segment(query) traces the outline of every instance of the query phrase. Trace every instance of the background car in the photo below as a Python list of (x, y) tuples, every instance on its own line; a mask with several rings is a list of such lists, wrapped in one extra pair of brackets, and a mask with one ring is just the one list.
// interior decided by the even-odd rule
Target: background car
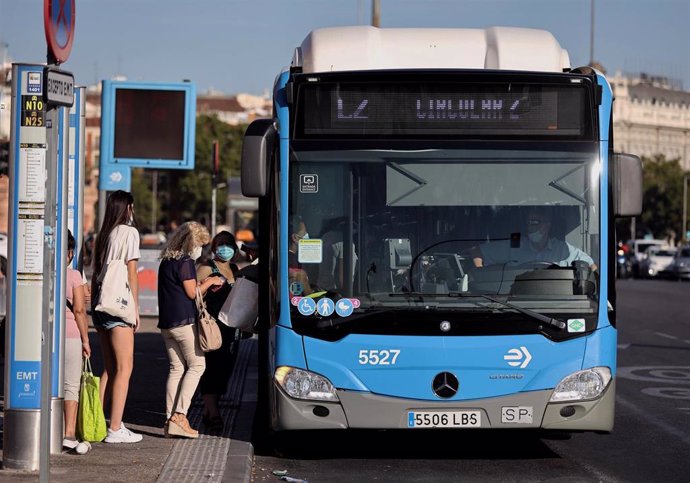
[(669, 268), (669, 272), (671, 276), (677, 279), (690, 279), (690, 246), (684, 246), (678, 249)]
[(654, 246), (663, 246), (667, 245), (667, 241), (656, 239), (637, 239), (627, 242), (631, 249), (632, 257), (632, 264), (633, 277), (637, 277), (644, 276), (644, 273), (640, 269), (640, 263), (644, 258), (645, 253), (648, 248)]
[(669, 274), (669, 270), (674, 260), (674, 257), (677, 251), (675, 247), (661, 246), (662, 247), (654, 245), (647, 248), (642, 259), (639, 263), (639, 276), (643, 277), (652, 278)]

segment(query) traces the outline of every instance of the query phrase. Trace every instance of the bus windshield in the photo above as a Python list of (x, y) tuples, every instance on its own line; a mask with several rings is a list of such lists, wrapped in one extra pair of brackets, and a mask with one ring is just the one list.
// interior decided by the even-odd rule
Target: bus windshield
[[(294, 149), (291, 154), (289, 181), (288, 275), (290, 296), (356, 300), (354, 312), (392, 309), (466, 311), (474, 312), (498, 309), (484, 294), (541, 313), (596, 314), (600, 235), (599, 202), (599, 159), (592, 142), (592, 150), (527, 149), (332, 150), (322, 151)], [(295, 303), (292, 317), (301, 317)]]

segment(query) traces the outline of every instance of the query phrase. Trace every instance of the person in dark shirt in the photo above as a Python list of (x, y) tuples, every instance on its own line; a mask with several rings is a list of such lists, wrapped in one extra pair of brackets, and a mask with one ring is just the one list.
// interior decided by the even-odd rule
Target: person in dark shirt
[(186, 222), (176, 229), (161, 252), (158, 279), (159, 328), (162, 333), (170, 363), (170, 367), (166, 387), (166, 411), (167, 421), (164, 428), (165, 436), (178, 436), (197, 439), (199, 433), (191, 427), (186, 416), (201, 376), (205, 368), (204, 355), (200, 347), (196, 323), (197, 315), (195, 300), (197, 287), (203, 296), (210, 287), (223, 285), (224, 281), (220, 276), (210, 276), (198, 284), (196, 278), (195, 260), (201, 255), (202, 246), (208, 243), (210, 237), (206, 228), (195, 222)]
[(204, 404), (203, 419), (205, 427), (213, 431), (221, 431), (225, 425), (220, 412), (218, 402), (220, 397), (225, 394), (237, 354), (239, 337), (238, 330), (228, 326), (218, 320), (218, 315), (230, 292), (235, 281), (235, 274), (239, 268), (232, 262), (237, 258), (238, 250), (235, 238), (229, 231), (222, 231), (215, 235), (211, 243), (211, 259), (207, 262), (200, 265), (197, 271), (197, 280), (201, 282), (211, 276), (223, 277), (225, 283), (221, 286), (214, 287), (207, 291), (204, 298), (209, 314), (214, 317), (222, 336), (222, 344), (219, 349), (205, 353), (206, 369), (201, 379), (200, 388)]

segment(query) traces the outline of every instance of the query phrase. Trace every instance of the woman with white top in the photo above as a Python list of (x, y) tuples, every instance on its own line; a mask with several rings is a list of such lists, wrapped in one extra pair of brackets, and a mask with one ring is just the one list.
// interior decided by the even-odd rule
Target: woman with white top
[[(110, 423), (105, 440), (108, 443), (134, 443), (142, 440), (142, 436), (127, 429), (122, 421), (133, 366), (134, 344), (134, 333), (139, 326), (137, 262), (140, 257), (139, 244), (139, 237), (134, 214), (134, 197), (128, 192), (119, 190), (110, 194), (107, 200), (105, 216), (96, 241), (93, 259), (92, 298), (92, 316), (102, 347), (105, 370), (101, 378), (101, 400), (105, 407), (106, 402), (110, 402)], [(123, 256), (127, 269), (129, 286), (135, 306), (136, 320), (133, 325), (118, 317), (95, 310), (100, 297), (101, 281), (109, 262)]]

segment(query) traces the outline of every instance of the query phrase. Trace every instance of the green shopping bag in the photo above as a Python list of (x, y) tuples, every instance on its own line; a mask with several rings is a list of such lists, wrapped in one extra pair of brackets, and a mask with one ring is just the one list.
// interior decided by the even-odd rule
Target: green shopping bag
[(82, 441), (99, 442), (103, 440), (107, 434), (107, 430), (105, 418), (99, 395), (99, 384), (100, 378), (93, 375), (90, 362), (90, 358), (86, 358), (83, 363), (77, 420), (77, 433)]

